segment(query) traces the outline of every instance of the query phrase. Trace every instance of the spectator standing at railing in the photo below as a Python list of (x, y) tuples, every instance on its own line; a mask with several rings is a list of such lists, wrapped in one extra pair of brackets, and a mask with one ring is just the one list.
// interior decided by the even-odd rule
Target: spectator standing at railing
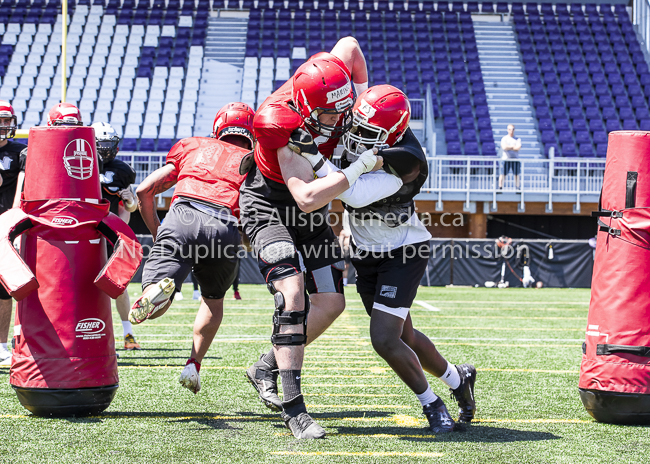
[(519, 161), (512, 161), (518, 159), (518, 153), (522, 146), (521, 139), (516, 139), (514, 135), (515, 127), (512, 123), (507, 126), (507, 135), (501, 139), (502, 157), (501, 170), (501, 174), (499, 177), (499, 189), (503, 189), (504, 181), (509, 172), (514, 172), (516, 189), (519, 190), (520, 186), (520, 181), (519, 179), (521, 167)]

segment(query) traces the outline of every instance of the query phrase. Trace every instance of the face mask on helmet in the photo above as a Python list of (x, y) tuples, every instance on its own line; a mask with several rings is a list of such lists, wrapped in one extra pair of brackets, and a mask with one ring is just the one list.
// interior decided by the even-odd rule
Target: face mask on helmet
[(96, 142), (97, 148), (97, 153), (102, 162), (106, 163), (112, 161), (116, 156), (118, 152), (118, 147), (120, 139), (116, 136), (102, 139), (97, 138)]
[[(311, 112), (311, 117), (305, 120), (305, 125), (315, 132), (329, 138), (338, 138), (343, 136), (351, 128), (353, 123), (352, 116), (352, 105), (350, 100), (350, 105), (346, 110), (340, 111), (335, 109), (317, 108)], [(330, 116), (337, 116), (335, 124), (326, 124), (331, 119), (335, 119)]]
[(16, 116), (10, 115), (4, 115), (0, 111), (0, 140), (4, 140), (14, 138), (17, 128), (17, 120)]
[(389, 146), (384, 142), (388, 136), (388, 131), (384, 128), (372, 125), (367, 122), (359, 115), (355, 113), (353, 119), (353, 124), (349, 132), (343, 136), (343, 144), (346, 151), (352, 155), (358, 156), (365, 151), (372, 148), (382, 149)]

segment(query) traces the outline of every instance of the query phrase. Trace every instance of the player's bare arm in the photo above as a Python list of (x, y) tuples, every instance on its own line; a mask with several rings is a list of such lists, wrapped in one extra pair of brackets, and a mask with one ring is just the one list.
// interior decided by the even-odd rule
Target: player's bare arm
[(138, 187), (136, 193), (138, 200), (138, 207), (142, 216), (143, 220), (155, 239), (160, 222), (156, 209), (155, 200), (155, 196), (167, 190), (176, 184), (178, 179), (178, 174), (173, 164), (168, 164), (158, 169), (148, 176)]
[(340, 171), (322, 179), (314, 179), (312, 167), (307, 160), (291, 151), (287, 146), (278, 149), (278, 159), (284, 181), (301, 210), (308, 213), (317, 210), (326, 205), (337, 196), (349, 188), (348, 178)]
[(344, 37), (338, 41), (330, 53), (341, 59), (352, 74), (352, 79), (355, 84), (364, 84), (367, 88), (368, 77), (366, 61), (358, 41), (353, 37)]
[[(12, 206), (17, 208), (20, 204), (22, 193), (24, 182), (25, 174), (21, 171), (18, 175), (16, 187), (16, 192), (14, 198), (13, 204)], [(2, 184), (1, 177), (0, 175), (0, 185)]]

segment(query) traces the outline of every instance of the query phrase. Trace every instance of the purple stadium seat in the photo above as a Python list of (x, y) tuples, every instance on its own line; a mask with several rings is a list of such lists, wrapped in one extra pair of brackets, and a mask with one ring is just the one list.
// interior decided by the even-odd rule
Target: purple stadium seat
[(600, 131), (604, 131), (604, 127), (601, 119), (590, 119), (589, 122), (589, 129), (593, 132)]
[(585, 143), (590, 143), (591, 141), (590, 142), (589, 132), (584, 130), (580, 130), (576, 131), (576, 142), (580, 144)]
[(491, 129), (489, 130), (481, 130), (479, 134), (480, 141), (483, 143), (488, 142), (492, 142), (494, 139), (494, 135)]
[(560, 130), (559, 133), (559, 142), (562, 143), (572, 143), (573, 141), (573, 137), (571, 131), (565, 130)]
[(535, 108), (536, 114), (538, 118), (546, 118), (550, 116), (550, 113), (548, 107), (544, 105), (545, 106), (536, 106)]
[(175, 139), (158, 139), (158, 142), (157, 151), (161, 151), (168, 152), (173, 146), (175, 142)]
[(606, 157), (607, 151), (607, 143), (599, 143), (598, 145), (597, 143), (596, 156), (599, 157)]
[(619, 120), (617, 119), (610, 119), (606, 121), (606, 128), (607, 132), (615, 131), (617, 130), (621, 130), (621, 124)]
[(598, 144), (601, 143), (607, 143), (608, 137), (607, 138), (607, 133), (604, 131), (598, 130), (600, 131), (597, 131), (593, 132), (593, 141)]
[(461, 146), (460, 142), (447, 142), (447, 151), (448, 155), (452, 155), (454, 156), (461, 155), (462, 153)]
[(577, 156), (577, 153), (576, 148), (574, 143), (563, 143), (561, 146), (561, 156), (566, 157), (573, 157)]
[(587, 124), (585, 120), (581, 115), (580, 117), (576, 118), (575, 117), (572, 121), (573, 130), (576, 131), (583, 130), (587, 130), (588, 128)]
[(124, 151), (135, 151), (137, 148), (137, 139), (133, 138), (124, 138), (122, 141), (122, 145), (121, 150)]
[(451, 116), (445, 116), (443, 119), (443, 125), (444, 129), (452, 129), (457, 130), (458, 128), (458, 124), (457, 119), (455, 115)]
[(594, 156), (594, 152), (593, 147), (590, 142), (586, 142), (584, 143), (580, 143), (579, 146), (579, 156), (582, 157), (592, 157)]
[(547, 131), (542, 131), (542, 143), (556, 143), (556, 140), (554, 131), (550, 130), (545, 130)]
[(646, 107), (640, 107), (635, 110), (636, 119), (650, 119), (650, 113)]
[(476, 140), (477, 135), (475, 130), (473, 129), (464, 129), (462, 132), (462, 140), (465, 142), (475, 142)]
[(139, 151), (155, 151), (155, 139), (144, 138), (140, 138), (140, 147)]
[(465, 142), (465, 155), (468, 156), (478, 156), (480, 155), (478, 143), (474, 141), (472, 142)]
[(483, 156), (496, 156), (497, 153), (496, 146), (493, 142), (483, 142), (482, 145), (482, 152)]

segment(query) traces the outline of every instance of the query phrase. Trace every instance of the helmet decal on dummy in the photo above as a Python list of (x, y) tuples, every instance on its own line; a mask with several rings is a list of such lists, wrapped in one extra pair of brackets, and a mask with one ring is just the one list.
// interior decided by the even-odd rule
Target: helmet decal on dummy
[[(333, 61), (328, 59), (315, 59), (307, 62), (300, 66), (292, 78), (292, 100), (296, 110), (301, 116), (306, 126), (315, 132), (328, 138), (339, 138), (348, 131), (352, 125), (352, 109), (354, 102), (354, 96), (350, 79), (347, 73), (337, 64)], [(319, 116), (331, 115), (334, 122), (329, 124), (320, 121)]]
[(91, 145), (84, 139), (75, 139), (68, 143), (64, 151), (63, 159), (65, 168), (68, 175), (74, 179), (83, 180), (91, 178), (93, 174), (94, 156)]
[(97, 122), (90, 126), (94, 128), (98, 156), (102, 162), (107, 163), (113, 160), (116, 156), (119, 150), (118, 146), (120, 141), (120, 137), (114, 128), (109, 124), (105, 122)]
[(76, 106), (69, 103), (59, 103), (52, 108), (49, 112), (47, 126), (53, 126), (66, 125), (83, 126), (81, 114), (79, 110)]
[(10, 119), (10, 125), (0, 125), (0, 140), (3, 140), (14, 137), (17, 129), (17, 116), (16, 118), (12, 105), (8, 102), (0, 99), (0, 119)]
[(219, 110), (215, 117), (211, 137), (221, 139), (230, 136), (245, 137), (250, 144), (249, 149), (253, 148), (255, 141), (253, 133), (253, 120), (255, 113), (253, 109), (247, 104), (239, 102), (234, 102), (226, 105)]
[(346, 150), (352, 155), (357, 155), (368, 149), (390, 147), (401, 140), (405, 133), (410, 121), (411, 110), (409, 100), (402, 91), (390, 85), (378, 85), (370, 88), (360, 94), (353, 108), (353, 121), (351, 130), (343, 136), (343, 143)]

